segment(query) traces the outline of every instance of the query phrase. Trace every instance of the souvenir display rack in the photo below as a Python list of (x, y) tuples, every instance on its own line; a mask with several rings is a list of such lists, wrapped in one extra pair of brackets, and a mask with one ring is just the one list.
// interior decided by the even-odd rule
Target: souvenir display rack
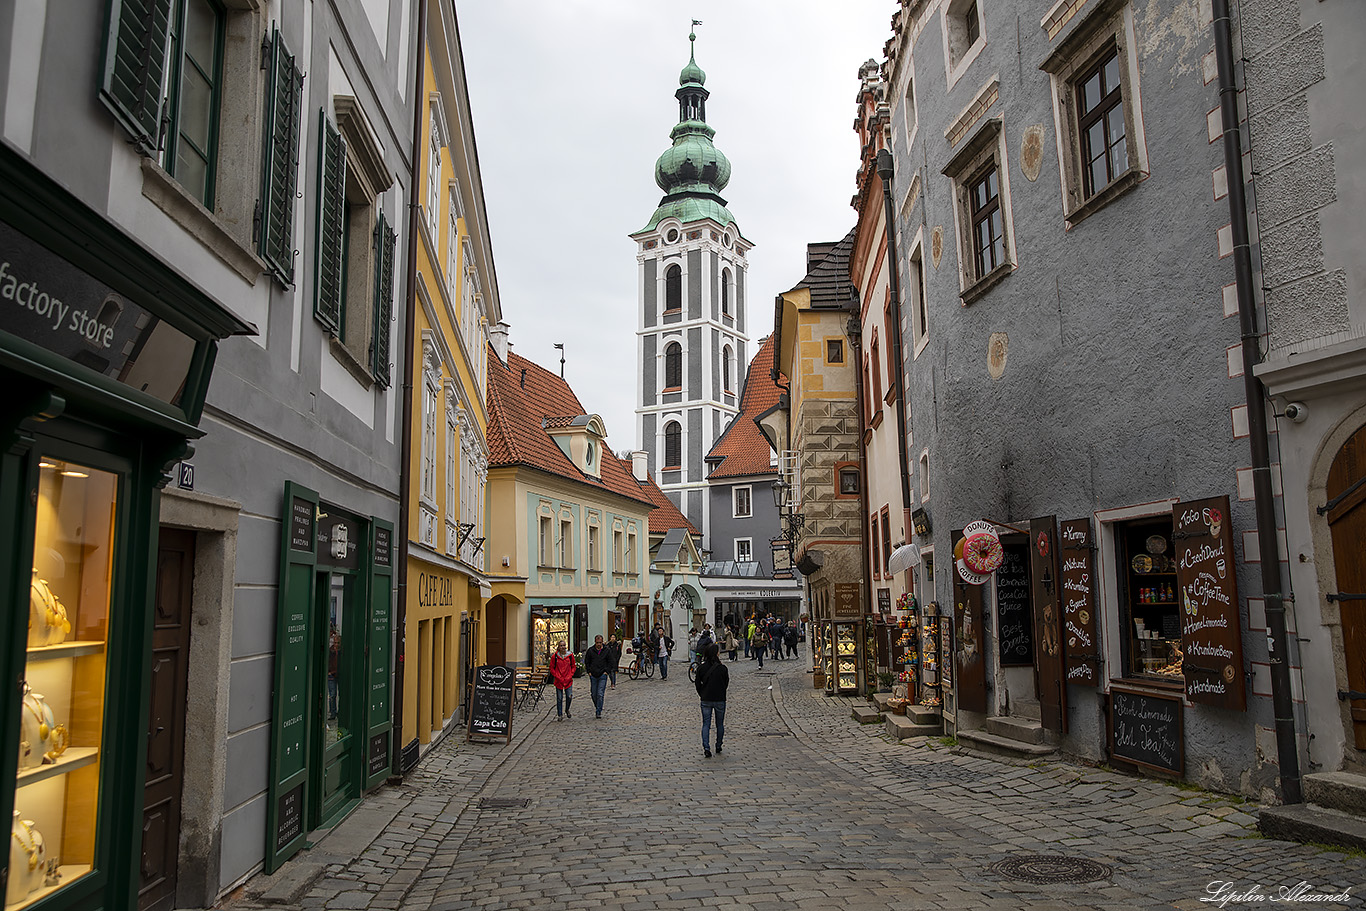
[(833, 686), (836, 692), (843, 693), (858, 692), (859, 667), (858, 626), (857, 622), (838, 622), (833, 624), (832, 640), (835, 675), (833, 679)]
[(939, 706), (942, 701), (942, 689), (940, 673), (941, 651), (939, 639), (939, 625), (936, 615), (928, 612), (919, 634), (921, 646), (921, 660), (922, 666), (919, 704), (929, 706)]
[(897, 621), (896, 637), (892, 643), (892, 668), (899, 682), (903, 684), (908, 698), (915, 701), (921, 675), (920, 664), (919, 623), (916, 613), (909, 613)]

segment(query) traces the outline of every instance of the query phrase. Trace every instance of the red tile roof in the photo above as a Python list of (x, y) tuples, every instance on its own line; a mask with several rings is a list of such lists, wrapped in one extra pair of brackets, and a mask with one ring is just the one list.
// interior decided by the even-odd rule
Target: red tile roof
[(605, 490), (654, 507), (651, 497), (633, 475), (629, 463), (618, 458), (604, 445), (600, 461), (600, 479), (583, 472), (573, 463), (546, 430), (547, 426), (568, 426), (573, 417), (586, 413), (572, 390), (562, 378), (528, 360), (510, 352), (504, 365), (490, 346), (488, 362), (488, 397), (489, 425), (487, 434), (490, 467), (527, 466)]
[(692, 535), (700, 534), (697, 530), (655, 482), (652, 478), (641, 488), (657, 508), (649, 514), (649, 533), (654, 534), (662, 534), (674, 528), (686, 529)]
[[(709, 480), (777, 473), (771, 463), (771, 450), (767, 441), (753, 420), (777, 404), (781, 390), (770, 374), (774, 366), (775, 338), (771, 335), (762, 341), (758, 352), (749, 366), (741, 396), (740, 412), (708, 453), (707, 461), (717, 463), (708, 476)], [(780, 374), (780, 381), (784, 386), (787, 379)]]

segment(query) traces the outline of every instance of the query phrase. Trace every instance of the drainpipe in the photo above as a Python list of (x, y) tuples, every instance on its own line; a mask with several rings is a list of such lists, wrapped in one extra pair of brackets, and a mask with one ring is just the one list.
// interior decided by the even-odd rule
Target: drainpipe
[(898, 431), (897, 449), (899, 460), (902, 499), (906, 540), (911, 538), (909, 515), (911, 508), (909, 473), (906, 448), (906, 431), (904, 365), (902, 321), (900, 301), (899, 277), (897, 266), (893, 203), (891, 193), (891, 186), (894, 170), (892, 154), (885, 147), (876, 154), (876, 170), (882, 182), (889, 285), (893, 317), (897, 329), (893, 338), (897, 388), (896, 408)]
[(398, 527), (399, 543), (396, 590), (397, 596), (393, 712), (393, 741), (392, 772), (395, 777), (402, 776), (403, 724), (406, 649), (406, 613), (408, 577), (413, 398), (413, 373), (415, 357), (415, 332), (418, 222), (421, 194), (417, 171), (425, 136), (423, 116), (427, 19), (427, 0), (419, 0), (418, 5), (412, 154), (413, 174), (410, 183), (404, 327), (405, 331), (402, 376), (402, 409), (400, 441), (400, 501)]
[[(861, 302), (856, 288), (851, 285), (849, 306), (850, 316), (845, 329), (853, 349), (853, 363), (855, 379), (858, 437), (858, 459), (860, 474), (860, 506), (861, 578), (864, 591), (868, 600), (864, 610), (864, 623), (868, 622), (873, 596), (870, 556), (868, 483), (867, 460), (865, 441), (865, 393), (861, 360)], [(866, 654), (859, 668), (861, 674), (868, 664)], [(866, 630), (860, 640), (866, 644)], [(864, 686), (869, 684), (865, 679)]]
[(1261, 581), (1266, 614), (1273, 705), (1283, 801), (1287, 804), (1303, 803), (1290, 675), (1285, 600), (1282, 584), (1278, 535), (1274, 507), (1267, 429), (1264, 386), (1254, 372), (1261, 359), (1253, 286), (1247, 209), (1242, 162), (1229, 0), (1213, 0), (1213, 21), (1230, 211), (1231, 215), (1236, 288), (1242, 338), (1243, 371), (1248, 418)]

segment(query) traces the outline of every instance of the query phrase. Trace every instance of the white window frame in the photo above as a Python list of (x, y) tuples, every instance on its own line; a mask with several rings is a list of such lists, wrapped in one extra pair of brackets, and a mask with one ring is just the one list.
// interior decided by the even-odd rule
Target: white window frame
[[(911, 316), (913, 360), (927, 347), (930, 331), (925, 246), (923, 240), (923, 225), (917, 230), (910, 246), (910, 251), (906, 259), (907, 269), (906, 286), (912, 293), (905, 295), (910, 303)], [(923, 310), (924, 316), (923, 323), (920, 316)]]
[(625, 537), (625, 550), (624, 557), (625, 571), (628, 575), (637, 573), (637, 535), (634, 525), (629, 525), (627, 529)]
[[(458, 424), (454, 409), (447, 407), (446, 436), (446, 478), (445, 515), (448, 521), (456, 521), (457, 515), (463, 514), (463, 509), (459, 509), (462, 499), (457, 490), (458, 465), (463, 462), (463, 443), (459, 437)], [(448, 387), (448, 404), (452, 396)]]
[(421, 448), (422, 472), (420, 489), (421, 499), (433, 512), (437, 512), (436, 491), (436, 465), (437, 451), (436, 440), (437, 416), (440, 394), (439, 381), (428, 372), (424, 376), (422, 405), (423, 415)]
[(921, 451), (918, 460), (919, 488), (920, 499), (922, 503), (930, 499), (929, 464), (929, 450), (926, 448)]
[(552, 565), (554, 544), (553, 537), (553, 515), (545, 512), (538, 514), (538, 565), (542, 567), (548, 567)]
[[(753, 485), (736, 485), (732, 487), (732, 518), (753, 518)], [(744, 513), (740, 511), (740, 491), (744, 491), (747, 501), (747, 509)]]
[(558, 566), (563, 569), (574, 569), (573, 558), (573, 522), (572, 515), (568, 517), (562, 514), (559, 518), (558, 555)]
[(619, 574), (625, 574), (625, 537), (624, 530), (619, 527), (613, 527), (613, 571)]
[[(752, 537), (734, 538), (734, 553), (736, 562), (754, 562), (753, 547)], [(742, 557), (742, 545), (744, 555)]]
[(588, 572), (601, 572), (601, 543), (600, 539), (601, 529), (599, 521), (595, 513), (590, 513), (587, 522), (587, 548)]
[(427, 186), (427, 225), (433, 242), (439, 237), (440, 213), (440, 192), (441, 158), (440, 154), (441, 142), (441, 134), (436, 115), (438, 103), (434, 96), (432, 109), (433, 113), (429, 138)]
[(915, 76), (913, 62), (908, 62), (905, 85), (899, 95), (903, 118), (907, 152), (912, 148), (918, 133), (918, 106), (915, 96)]
[[(954, 219), (961, 301), (965, 306), (979, 298), (1017, 268), (1018, 262), (1011, 199), (1009, 166), (1005, 138), (1006, 132), (1002, 116), (998, 114), (979, 123), (970, 138), (961, 141), (957, 152), (941, 172), (952, 181), (954, 197)], [(973, 240), (974, 227), (970, 202), (971, 183), (990, 160), (996, 168), (1002, 228), (1004, 235), (1004, 260), (985, 274), (977, 276)]]
[[(941, 7), (941, 29), (947, 86), (950, 91), (984, 49), (987, 41), (984, 0), (949, 0)], [(956, 56), (953, 52), (954, 40), (960, 40), (962, 29), (962, 17), (969, 5), (977, 5), (978, 37), (976, 41), (961, 50)]]
[[(1147, 178), (1150, 168), (1142, 112), (1142, 105), (1133, 8), (1128, 2), (1116, 10), (1115, 3), (1101, 3), (1093, 7), (1043, 62), (1039, 68), (1049, 74), (1064, 215), (1067, 229), (1071, 228)], [(1125, 124), (1128, 168), (1091, 196), (1085, 198), (1076, 99), (1076, 77), (1084, 74), (1110, 43), (1115, 46), (1120, 67), (1121, 93)]]

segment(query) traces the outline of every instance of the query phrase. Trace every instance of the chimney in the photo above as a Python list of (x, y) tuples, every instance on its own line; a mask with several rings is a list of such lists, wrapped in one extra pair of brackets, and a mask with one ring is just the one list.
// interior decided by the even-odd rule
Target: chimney
[(648, 452), (641, 450), (637, 450), (630, 453), (632, 468), (632, 473), (637, 480), (643, 482), (647, 481), (649, 476), (648, 461)]
[(488, 328), (488, 335), (497, 355), (502, 362), (506, 365), (510, 346), (508, 339), (510, 326), (505, 320), (500, 322)]

